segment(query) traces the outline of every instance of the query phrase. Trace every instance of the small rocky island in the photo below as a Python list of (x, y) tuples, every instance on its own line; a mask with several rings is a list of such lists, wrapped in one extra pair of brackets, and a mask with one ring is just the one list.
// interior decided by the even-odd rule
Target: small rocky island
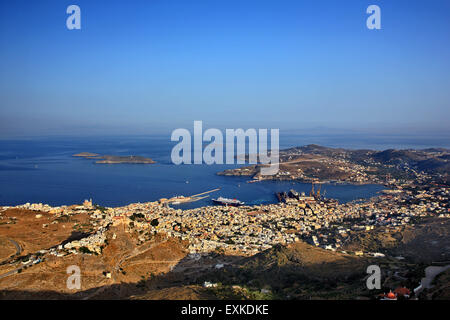
[(146, 158), (141, 156), (136, 156), (132, 155), (128, 156), (104, 155), (87, 152), (81, 152), (83, 153), (74, 154), (73, 157), (81, 157), (87, 159), (96, 159), (95, 163), (102, 164), (119, 164), (123, 163), (134, 164), (152, 164), (156, 162), (150, 158)]

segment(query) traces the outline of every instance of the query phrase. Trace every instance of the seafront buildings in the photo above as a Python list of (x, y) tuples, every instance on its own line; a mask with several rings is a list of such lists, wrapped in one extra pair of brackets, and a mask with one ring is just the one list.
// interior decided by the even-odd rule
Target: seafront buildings
[[(398, 185), (379, 196), (370, 199), (340, 204), (336, 201), (315, 197), (306, 197), (284, 203), (253, 206), (230, 207), (218, 206), (209, 206), (187, 210), (183, 210), (170, 207), (163, 201), (143, 203), (134, 203), (123, 207), (105, 208), (93, 205), (89, 200), (82, 205), (54, 207), (41, 204), (26, 204), (18, 207), (31, 210), (48, 212), (60, 216), (86, 213), (90, 215), (90, 222), (94, 228), (94, 232), (84, 238), (51, 249), (50, 252), (55, 255), (71, 253), (77, 254), (83, 246), (84, 252), (100, 254), (106, 239), (105, 232), (112, 226), (122, 226), (129, 232), (137, 232), (139, 241), (143, 244), (156, 234), (162, 234), (171, 237), (176, 237), (189, 242), (189, 250), (191, 254), (199, 253), (220, 252), (241, 255), (252, 255), (278, 244), (287, 244), (301, 240), (328, 250), (339, 250), (353, 232), (366, 231), (382, 226), (393, 229), (414, 223), (417, 218), (431, 216), (446, 218), (450, 217), (449, 188), (444, 186), (433, 186), (418, 184)], [(368, 253), (356, 252), (356, 254), (374, 254)]]

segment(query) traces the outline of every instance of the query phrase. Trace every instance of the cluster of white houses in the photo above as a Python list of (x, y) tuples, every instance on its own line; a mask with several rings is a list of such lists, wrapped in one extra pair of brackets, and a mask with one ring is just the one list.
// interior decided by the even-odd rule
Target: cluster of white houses
[(423, 187), (416, 185), (406, 185), (369, 200), (340, 204), (335, 201), (312, 200), (253, 206), (230, 207), (218, 206), (209, 206), (187, 210), (171, 208), (161, 202), (135, 203), (123, 207), (111, 208), (101, 208), (92, 205), (92, 201), (86, 201), (83, 205), (55, 207), (39, 204), (27, 204), (18, 207), (39, 211), (50, 212), (60, 216), (69, 215), (85, 212), (90, 215), (90, 222), (96, 231), (84, 238), (70, 242), (52, 249), (53, 254), (60, 255), (63, 251), (67, 253), (77, 253), (83, 247), (94, 253), (101, 254), (101, 249), (105, 245), (106, 233), (110, 225), (122, 225), (130, 232), (136, 231), (141, 242), (147, 241), (156, 233), (163, 233), (170, 237), (177, 237), (190, 242), (189, 249), (191, 253), (205, 253), (218, 250), (236, 254), (251, 255), (277, 244), (288, 244), (301, 239), (329, 250), (337, 250), (353, 231), (370, 230), (377, 226), (396, 228), (411, 223), (413, 218), (427, 216), (450, 217), (449, 198), (449, 187)]

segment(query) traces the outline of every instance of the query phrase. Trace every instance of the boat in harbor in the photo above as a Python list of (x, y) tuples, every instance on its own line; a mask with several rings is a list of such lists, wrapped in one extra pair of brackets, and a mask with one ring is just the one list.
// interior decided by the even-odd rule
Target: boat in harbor
[(300, 195), (296, 190), (292, 189), (289, 191), (289, 195), (292, 199), (293, 198), (299, 199)]
[(244, 205), (244, 202), (240, 201), (236, 199), (232, 199), (221, 197), (216, 198), (218, 199), (212, 199), (212, 201), (218, 204), (229, 206), (237, 206)]

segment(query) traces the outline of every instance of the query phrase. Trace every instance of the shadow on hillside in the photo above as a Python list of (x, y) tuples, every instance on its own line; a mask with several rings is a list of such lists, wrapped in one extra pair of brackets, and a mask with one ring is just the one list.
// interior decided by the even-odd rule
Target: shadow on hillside
[[(132, 283), (121, 283), (93, 288), (72, 293), (63, 293), (49, 290), (41, 291), (7, 290), (0, 291), (0, 299), (56, 299), (60, 300), (83, 299), (129, 299), (136, 295), (146, 297), (146, 293), (153, 292), (149, 299), (172, 299), (170, 293), (159, 296), (158, 292), (177, 290), (185, 286), (202, 286), (205, 281), (227, 285), (240, 285), (258, 288), (268, 287), (277, 292), (291, 287), (312, 290), (338, 289), (346, 284), (350, 287), (356, 286), (364, 289), (366, 276), (365, 269), (370, 263), (366, 259), (351, 257), (347, 257), (338, 262), (319, 262), (305, 266), (295, 255), (283, 247), (278, 246), (251, 257), (242, 257), (212, 253), (196, 261), (187, 256), (182, 259), (173, 267), (172, 271)], [(224, 267), (219, 269), (215, 266), (224, 262)], [(185, 299), (183, 296), (175, 296), (173, 299)], [(199, 291), (206, 292), (203, 288)]]
[(89, 236), (93, 234), (92, 232), (90, 233), (83, 232), (77, 231), (72, 231), (71, 235), (65, 240), (59, 244), (64, 246), (64, 245), (73, 241), (77, 241)]

